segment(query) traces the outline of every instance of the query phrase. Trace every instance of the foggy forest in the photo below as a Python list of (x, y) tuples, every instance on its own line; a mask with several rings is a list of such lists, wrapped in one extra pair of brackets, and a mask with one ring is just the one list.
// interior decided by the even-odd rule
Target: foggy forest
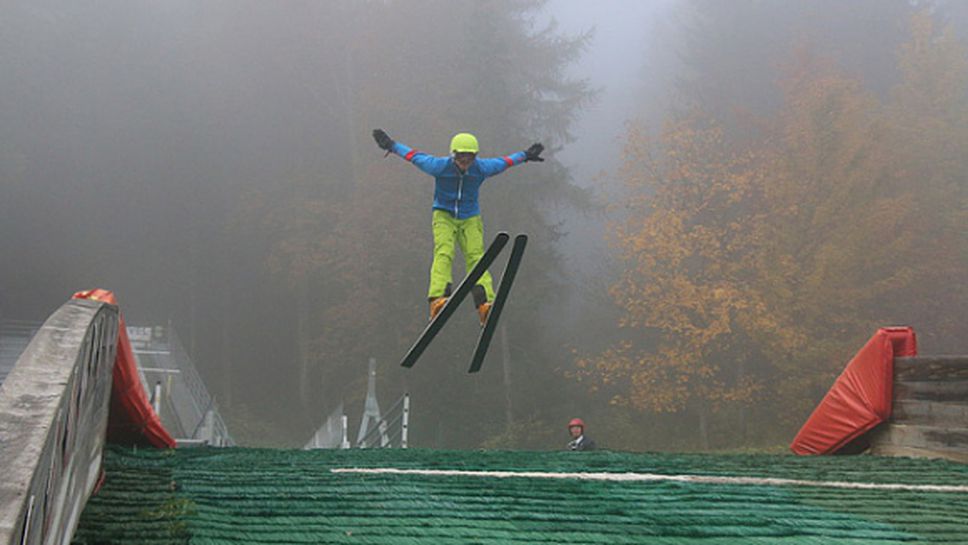
[[(569, 419), (581, 416), (599, 446), (617, 450), (782, 451), (854, 353), (880, 325), (913, 325), (924, 354), (967, 353), (968, 302), (968, 3), (954, 0), (655, 0), (638, 2), (557, 0), (208, 0), (61, 2), (5, 2), (0, 34), (0, 318), (42, 321), (78, 290), (100, 287), (114, 291), (129, 325), (165, 324), (176, 331), (241, 445), (299, 447), (340, 403), (358, 421), (366, 394), (368, 360), (376, 359), (380, 399), (412, 394), (411, 445), (455, 449), (562, 449)], [(415, 367), (404, 370), (398, 362), (427, 323), (427, 284), (432, 255), (433, 178), (376, 146), (371, 132), (378, 127), (403, 144), (442, 157), (456, 132), (476, 134), (484, 157), (500, 157), (542, 142), (545, 161), (516, 166), (484, 183), (480, 196), (486, 241), (500, 231), (529, 234), (528, 249), (482, 372), (466, 373), (480, 326), (471, 304), (463, 304)], [(457, 258), (455, 280), (466, 272)]]

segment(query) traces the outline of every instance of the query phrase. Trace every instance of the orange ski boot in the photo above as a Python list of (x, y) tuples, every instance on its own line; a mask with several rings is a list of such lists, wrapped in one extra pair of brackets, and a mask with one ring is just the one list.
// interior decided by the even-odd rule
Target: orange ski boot
[(481, 326), (482, 328), (485, 324), (491, 308), (492, 304), (487, 298), (485, 290), (482, 285), (475, 285), (472, 289), (472, 293), (477, 310)]
[(478, 306), (477, 309), (479, 317), (481, 328), (485, 325), (492, 305), (491, 302), (485, 302)]
[(429, 304), (430, 306), (430, 319), (431, 321), (437, 316), (448, 300), (448, 297), (442, 296), (430, 300)]
[(433, 297), (429, 299), (430, 313), (430, 321), (432, 321), (439, 313), (445, 305), (452, 293), (452, 286), (449, 282), (445, 288), (443, 295), (438, 297)]

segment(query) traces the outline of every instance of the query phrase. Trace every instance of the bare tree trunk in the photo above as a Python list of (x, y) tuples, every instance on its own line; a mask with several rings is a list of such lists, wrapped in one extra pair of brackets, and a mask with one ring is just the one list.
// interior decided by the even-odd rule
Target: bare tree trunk
[(505, 321), (500, 324), (501, 334), (501, 348), (503, 367), (503, 378), (505, 394), (505, 403), (506, 425), (509, 432), (513, 429), (513, 420), (511, 380), (511, 362), (508, 335)]
[[(747, 408), (745, 404), (740, 407), (739, 411), (738, 420), (740, 443), (741, 445), (745, 445), (747, 441)], [(745, 358), (741, 358), (737, 367), (737, 385), (742, 385), (745, 379), (745, 371), (746, 363)]]
[[(360, 166), (361, 158), (358, 134), (360, 123), (356, 104), (358, 95), (355, 60), (354, 60), (351, 42), (344, 47), (343, 66), (343, 85), (337, 84), (338, 94), (346, 126), (347, 141), (350, 149), (351, 173), (354, 184), (359, 181)], [(353, 2), (347, 2), (341, 6), (348, 17), (353, 17)], [(355, 20), (347, 18), (347, 26), (355, 25)]]
[(221, 287), (222, 299), (222, 317), (219, 328), (220, 332), (220, 359), (222, 363), (222, 374), (224, 386), (223, 391), (223, 399), (227, 406), (231, 406), (233, 401), (232, 391), (233, 389), (233, 368), (231, 344), (231, 320), (227, 317), (232, 316), (231, 282), (228, 286), (224, 285)]
[(298, 387), (300, 404), (304, 409), (309, 407), (310, 389), (310, 377), (309, 326), (308, 279), (304, 276), (297, 281), (296, 297), (297, 295), (296, 328), (297, 345), (298, 349), (299, 381)]
[(190, 359), (195, 360), (197, 356), (198, 320), (198, 297), (200, 276), (198, 262), (198, 243), (195, 237), (191, 237), (189, 241), (189, 293), (189, 333), (188, 354)]
[(709, 445), (708, 426), (708, 411), (704, 404), (701, 401), (698, 407), (699, 425), (699, 432), (701, 447), (704, 451), (708, 451), (710, 447)]
[(359, 124), (355, 99), (357, 90), (356, 81), (355, 66), (351, 48), (347, 46), (344, 56), (346, 80), (346, 91), (344, 94), (344, 110), (346, 114), (348, 131), (347, 132), (350, 144), (352, 165), (352, 173), (355, 181), (358, 175), (360, 160), (358, 133)]

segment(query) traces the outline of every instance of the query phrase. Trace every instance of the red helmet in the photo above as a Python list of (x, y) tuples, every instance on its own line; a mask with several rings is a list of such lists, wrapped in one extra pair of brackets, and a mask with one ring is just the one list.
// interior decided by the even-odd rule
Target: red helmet
[(582, 419), (578, 418), (574, 418), (568, 423), (568, 428), (575, 427), (573, 426), (578, 426), (582, 428), (582, 430), (585, 426), (585, 425)]

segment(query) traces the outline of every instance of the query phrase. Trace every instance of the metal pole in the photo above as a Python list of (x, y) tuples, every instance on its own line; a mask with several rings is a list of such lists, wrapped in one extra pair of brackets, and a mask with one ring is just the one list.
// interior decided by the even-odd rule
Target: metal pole
[(157, 381), (154, 388), (153, 404), (153, 408), (156, 415), (160, 416), (160, 402), (161, 394), (162, 390), (161, 381)]
[(408, 429), (410, 406), (410, 398), (409, 393), (405, 393), (404, 398), (402, 422), (401, 441), (401, 448), (406, 449), (408, 444)]
[(378, 427), (380, 434), (380, 447), (385, 448), (389, 446), (390, 441), (389, 437), (387, 433), (388, 427), (386, 420), (381, 420)]
[(376, 358), (369, 358), (369, 364), (368, 385), (364, 411), (356, 443), (358, 448), (368, 448), (364, 440), (368, 436), (369, 426), (371, 420), (378, 425), (381, 420), (381, 414), (375, 391), (376, 367)]
[(343, 449), (347, 449), (350, 448), (350, 444), (348, 440), (348, 418), (344, 413), (341, 417), (342, 438), (340, 447)]
[(211, 408), (205, 415), (206, 440), (207, 444), (212, 445), (214, 444), (215, 435), (214, 422), (214, 412)]

